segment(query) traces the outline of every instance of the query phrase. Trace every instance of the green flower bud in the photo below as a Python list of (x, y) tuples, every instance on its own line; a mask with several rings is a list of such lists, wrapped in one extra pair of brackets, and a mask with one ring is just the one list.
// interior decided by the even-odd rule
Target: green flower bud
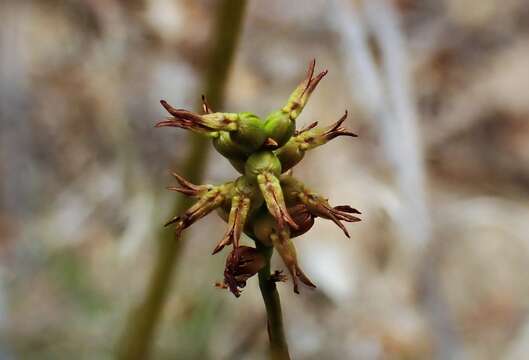
[(248, 156), (249, 152), (245, 151), (243, 147), (237, 143), (233, 141), (230, 133), (225, 131), (220, 131), (218, 137), (213, 139), (212, 143), (216, 150), (222, 155), (228, 159), (233, 159), (240, 160), (244, 161)]
[(268, 115), (265, 121), (264, 126), (264, 130), (267, 137), (272, 139), (278, 144), (277, 146), (281, 147), (291, 138), (295, 131), (295, 122), (290, 118), (288, 113), (281, 110), (272, 113)]
[(271, 151), (261, 151), (251, 155), (247, 160), (245, 166), (245, 175), (250, 179), (255, 179), (258, 175), (266, 172), (278, 176), (281, 174), (281, 164), (279, 160), (275, 154)]
[(300, 145), (301, 145), (296, 137), (292, 137), (286, 144), (274, 152), (281, 164), (282, 170), (283, 172), (287, 171), (292, 168), (304, 158), (305, 152)]
[(263, 126), (262, 120), (254, 114), (247, 112), (238, 113), (239, 117), (237, 130), (232, 132), (231, 135), (233, 141), (240, 145), (249, 152), (258, 150), (263, 144), (265, 142), (266, 136)]

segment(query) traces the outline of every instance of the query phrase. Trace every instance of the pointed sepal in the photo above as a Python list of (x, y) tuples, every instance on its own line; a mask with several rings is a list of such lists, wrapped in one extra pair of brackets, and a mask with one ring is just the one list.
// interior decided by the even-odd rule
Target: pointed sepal
[(356, 222), (361, 221), (361, 219), (351, 214), (361, 214), (358, 210), (346, 205), (344, 205), (333, 207), (329, 204), (328, 199), (309, 189), (302, 183), (293, 177), (285, 174), (281, 175), (281, 184), (288, 203), (296, 204), (300, 203), (304, 204), (310, 213), (315, 217), (319, 217), (331, 220), (342, 230), (347, 237), (350, 237), (349, 233), (341, 221), (352, 222)]
[(308, 101), (310, 96), (316, 87), (323, 77), (327, 74), (327, 69), (321, 72), (314, 76), (314, 73), (316, 61), (313, 59), (309, 65), (306, 78), (303, 81), (294, 91), (290, 96), (287, 104), (283, 107), (282, 111), (286, 112), (292, 120), (296, 119), (299, 115)]
[(200, 197), (198, 201), (194, 204), (182, 215), (176, 216), (164, 224), (164, 226), (175, 225), (176, 232), (180, 232), (190, 226), (195, 222), (208, 214), (220, 206), (225, 201), (233, 186), (232, 182), (213, 187), (208, 190), (202, 195)]
[(294, 229), (298, 229), (298, 226), (287, 210), (279, 180), (276, 176), (269, 172), (265, 172), (257, 175), (257, 181), (262, 194), (269, 212), (275, 219), (277, 223), (279, 231), (283, 231), (287, 229), (287, 225)]
[(174, 172), (170, 173), (173, 175), (180, 185), (181, 186), (173, 186), (167, 187), (167, 190), (179, 192), (185, 195), (192, 197), (198, 197), (205, 193), (214, 187), (211, 185), (196, 185), (192, 183), (186, 179), (182, 176)]
[[(164, 100), (160, 100), (161, 105), (173, 116), (165, 120), (158, 122), (154, 127), (177, 127), (203, 134), (215, 137), (217, 131), (235, 131), (238, 126), (239, 115), (235, 113), (207, 113), (203, 115), (200, 115), (187, 110), (174, 108)], [(204, 110), (209, 111), (210, 110), (208, 105), (204, 105)]]
[(282, 259), (290, 274), (292, 279), (293, 285), (293, 289), (295, 293), (299, 294), (298, 278), (302, 283), (312, 288), (317, 288), (314, 284), (305, 274), (301, 269), (298, 262), (296, 249), (291, 239), (290, 239), (284, 235), (272, 234), (271, 236), (271, 240), (275, 250), (276, 250)]
[(339, 136), (345, 136), (356, 137), (357, 135), (352, 132), (345, 129), (342, 125), (347, 117), (347, 110), (342, 117), (335, 123), (327, 127), (317, 127), (317, 121), (311, 124), (305, 128), (299, 131), (283, 146), (275, 151), (274, 153), (280, 161), (282, 166), (282, 170), (285, 171), (293, 167), (303, 159), (305, 152), (314, 148), (322, 145)]

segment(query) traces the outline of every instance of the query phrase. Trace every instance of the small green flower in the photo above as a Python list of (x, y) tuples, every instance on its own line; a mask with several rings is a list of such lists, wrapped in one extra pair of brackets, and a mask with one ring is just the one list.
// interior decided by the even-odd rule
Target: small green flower
[[(237, 297), (249, 278), (261, 270), (266, 264), (265, 256), (256, 248), (240, 245), (240, 239), (243, 233), (267, 247), (273, 247), (282, 259), (293, 281), (294, 291), (298, 293), (298, 280), (312, 289), (316, 287), (300, 268), (293, 239), (311, 230), (316, 216), (330, 220), (340, 227), (348, 238), (349, 234), (342, 222), (357, 222), (359, 211), (347, 205), (331, 207), (327, 198), (312, 191), (292, 175), (290, 169), (302, 160), (306, 152), (324, 144), (339, 136), (358, 136), (342, 127), (347, 112), (333, 125), (319, 128), (315, 122), (303, 129), (296, 131), (296, 120), (319, 82), (328, 72), (324, 71), (314, 76), (315, 61), (311, 61), (306, 77), (290, 96), (286, 104), (280, 110), (272, 112), (263, 121), (257, 115), (248, 112), (234, 113), (213, 112), (203, 96), (203, 114), (198, 114), (185, 110), (172, 108), (165, 100), (160, 102), (172, 117), (158, 123), (156, 127), (177, 127), (189, 130), (211, 138), (214, 147), (242, 175), (234, 181), (215, 186), (193, 184), (177, 174), (173, 174), (180, 186), (167, 188), (198, 199), (184, 214), (173, 218), (166, 225), (174, 225), (177, 234), (214, 210), (228, 223), (226, 232), (213, 250), (214, 255), (230, 245), (234, 246), (227, 259), (223, 282), (218, 286), (227, 288)], [(279, 271), (270, 276), (272, 281), (281, 281), (285, 278)]]

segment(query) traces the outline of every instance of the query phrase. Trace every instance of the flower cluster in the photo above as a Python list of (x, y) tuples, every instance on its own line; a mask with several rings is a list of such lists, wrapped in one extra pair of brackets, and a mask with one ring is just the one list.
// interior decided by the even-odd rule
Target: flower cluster
[[(324, 144), (338, 136), (358, 136), (342, 127), (347, 112), (335, 123), (327, 127), (319, 127), (317, 121), (300, 130), (296, 130), (296, 121), (312, 93), (327, 71), (314, 75), (315, 61), (312, 61), (305, 79), (294, 91), (283, 108), (270, 114), (263, 120), (250, 112), (232, 113), (213, 112), (203, 96), (203, 114), (197, 114), (186, 110), (176, 109), (162, 99), (161, 103), (171, 116), (158, 123), (155, 127), (177, 127), (189, 130), (211, 138), (215, 149), (229, 161), (242, 175), (233, 181), (218, 185), (196, 185), (173, 173), (179, 185), (169, 189), (198, 199), (185, 213), (168, 220), (165, 226), (174, 225), (177, 235), (199, 219), (215, 210), (228, 224), (225, 234), (213, 250), (214, 255), (231, 244), (233, 248), (227, 258), (222, 287), (226, 287), (236, 296), (240, 296), (240, 288), (244, 287), (248, 278), (260, 271), (266, 264), (265, 256), (256, 248), (239, 245), (242, 232), (264, 246), (273, 247), (283, 260), (292, 278), (294, 290), (298, 294), (298, 280), (310, 287), (316, 287), (300, 268), (292, 239), (305, 233), (313, 226), (315, 217), (332, 220), (349, 238), (349, 234), (342, 222), (355, 222), (361, 220), (356, 216), (361, 212), (347, 205), (331, 206), (325, 197), (311, 190), (293, 176), (291, 169), (303, 159), (306, 151)], [(272, 277), (278, 281), (285, 278), (277, 271)]]

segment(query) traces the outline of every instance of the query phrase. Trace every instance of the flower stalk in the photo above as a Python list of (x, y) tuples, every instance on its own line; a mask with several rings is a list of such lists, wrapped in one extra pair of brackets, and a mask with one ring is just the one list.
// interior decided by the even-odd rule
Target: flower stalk
[(256, 247), (265, 257), (265, 266), (258, 272), (259, 286), (265, 307), (267, 316), (267, 329), (270, 346), (270, 359), (275, 360), (290, 360), (289, 352), (283, 324), (283, 319), (280, 298), (277, 289), (276, 283), (283, 280), (277, 273), (271, 274), (270, 260), (274, 248), (263, 245), (260, 241), (255, 241)]

